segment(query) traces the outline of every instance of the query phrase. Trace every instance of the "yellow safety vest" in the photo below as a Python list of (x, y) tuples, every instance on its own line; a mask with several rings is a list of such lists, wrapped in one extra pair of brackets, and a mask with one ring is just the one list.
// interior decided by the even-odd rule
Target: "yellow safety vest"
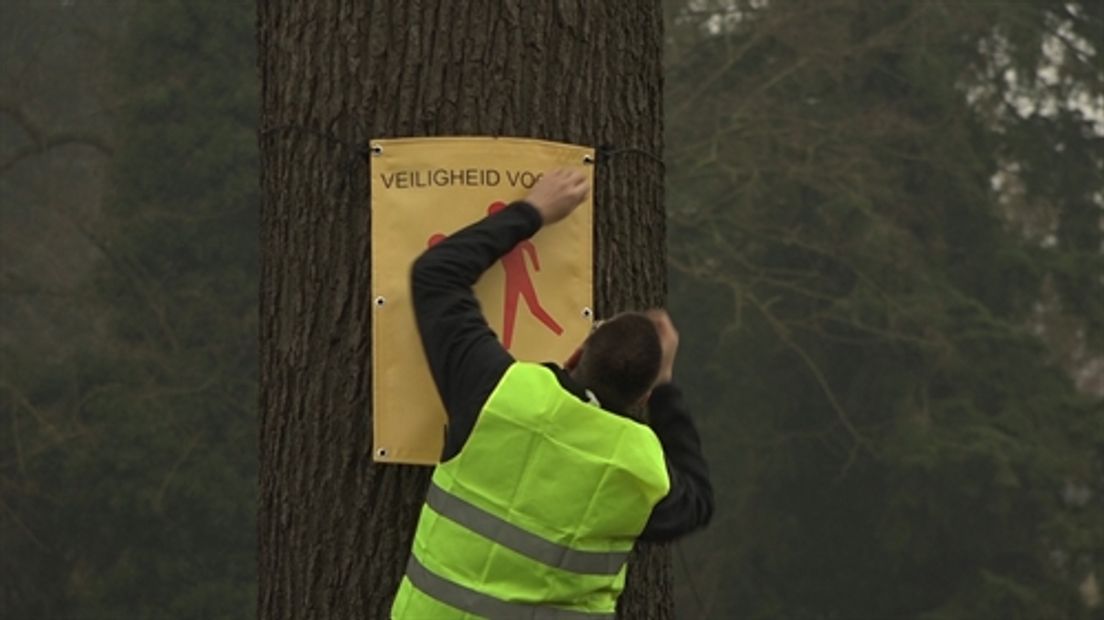
[(656, 503), (667, 494), (670, 485), (660, 442), (650, 427), (583, 402), (562, 388), (550, 370), (537, 364), (513, 363), (487, 401), (461, 453), (436, 468), (418, 524), (409, 563), (391, 610), (394, 619), (508, 618), (583, 620), (613, 617), (618, 596), (624, 588), (626, 558)]

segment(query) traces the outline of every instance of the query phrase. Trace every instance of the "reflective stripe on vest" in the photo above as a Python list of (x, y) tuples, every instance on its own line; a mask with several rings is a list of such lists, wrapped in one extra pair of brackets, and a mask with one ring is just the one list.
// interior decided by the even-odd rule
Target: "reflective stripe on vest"
[(617, 575), (628, 558), (628, 552), (595, 552), (572, 549), (544, 539), (481, 509), (460, 498), (448, 493), (435, 484), (431, 484), (426, 501), (427, 505), (438, 513), (490, 540), (539, 562), (568, 571), (577, 573)]
[(469, 613), (495, 619), (524, 620), (612, 620), (616, 615), (602, 612), (589, 613), (545, 606), (539, 606), (506, 602), (470, 589), (437, 576), (422, 565), (415, 556), (411, 555), (406, 571), (407, 578), (416, 588), (442, 602)]

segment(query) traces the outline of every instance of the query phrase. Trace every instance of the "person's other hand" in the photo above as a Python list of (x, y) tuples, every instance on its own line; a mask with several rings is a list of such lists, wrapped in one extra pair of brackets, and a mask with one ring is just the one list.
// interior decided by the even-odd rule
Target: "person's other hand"
[(541, 176), (531, 189), (525, 200), (535, 208), (541, 216), (545, 225), (552, 224), (565, 218), (585, 200), (590, 188), (587, 178), (580, 170), (564, 168), (551, 171)]
[(662, 309), (652, 309), (645, 313), (655, 324), (660, 341), (662, 353), (660, 371), (655, 384), (660, 385), (672, 382), (674, 364), (679, 342), (679, 336), (667, 312)]

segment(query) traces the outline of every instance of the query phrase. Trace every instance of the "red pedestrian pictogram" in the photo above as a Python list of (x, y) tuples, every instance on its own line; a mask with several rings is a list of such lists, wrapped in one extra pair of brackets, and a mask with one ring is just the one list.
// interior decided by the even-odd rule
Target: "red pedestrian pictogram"
[[(527, 306), (532, 314), (551, 331), (557, 335), (562, 335), (563, 329), (541, 305), (526, 265), (525, 255), (528, 254), (535, 271), (541, 270), (536, 248), (529, 240), (522, 240), (501, 259), (505, 272), (505, 296), (503, 326), (503, 344), (506, 349), (510, 349), (515, 325), (518, 297), (524, 297)], [(488, 214), (494, 214), (507, 207), (504, 202), (493, 202), (488, 209)]]
[[(535, 271), (540, 271), (539, 259), (536, 248), (529, 240), (523, 240), (500, 259), (505, 270), (505, 294), (502, 343), (507, 350), (511, 347), (516, 320), (518, 297), (523, 297), (531, 313), (552, 332), (560, 336), (564, 330), (541, 305), (527, 267), (525, 255), (528, 255)], [(448, 237), (444, 234), (436, 233), (427, 239), (427, 247), (433, 247)], [(488, 208), (488, 216), (498, 212), (508, 206), (502, 202), (494, 202)]]

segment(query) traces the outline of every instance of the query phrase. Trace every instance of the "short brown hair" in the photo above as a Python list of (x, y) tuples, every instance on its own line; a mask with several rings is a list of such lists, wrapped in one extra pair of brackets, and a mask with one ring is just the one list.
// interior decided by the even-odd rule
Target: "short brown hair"
[(627, 312), (615, 316), (599, 325), (584, 343), (583, 350), (576, 369), (576, 376), (588, 388), (594, 392), (605, 408), (623, 412), (647, 394), (652, 387), (659, 373), (662, 354), (658, 333), (652, 320), (642, 313)]

